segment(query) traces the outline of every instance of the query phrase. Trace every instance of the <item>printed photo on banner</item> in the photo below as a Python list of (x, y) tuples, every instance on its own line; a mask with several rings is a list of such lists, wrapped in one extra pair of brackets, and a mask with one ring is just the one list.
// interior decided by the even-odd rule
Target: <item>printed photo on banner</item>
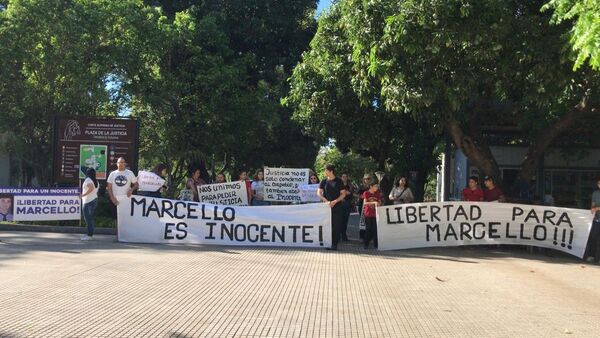
[(527, 245), (555, 249), (582, 258), (584, 253), (592, 222), (592, 216), (589, 210), (502, 203), (464, 202), (440, 202), (436, 203), (419, 203), (379, 207), (377, 211), (377, 219), (380, 250), (390, 250), (429, 247), (494, 244)]
[(319, 184), (302, 184), (298, 186), (300, 187), (299, 188), (301, 200), (303, 203), (307, 203), (320, 202), (320, 199), (318, 195), (317, 196), (317, 191), (319, 187)]
[(138, 191), (155, 192), (160, 190), (164, 186), (166, 181), (161, 177), (153, 172), (145, 171), (139, 171), (137, 177), (138, 187)]
[(96, 172), (96, 179), (107, 179), (107, 145), (80, 145), (79, 178), (84, 180), (88, 168), (93, 168)]
[(198, 191), (199, 200), (201, 203), (205, 203), (223, 205), (232, 205), (245, 206), (249, 204), (248, 201), (247, 187), (245, 183), (241, 181), (234, 181), (236, 182), (231, 182), (201, 185), (197, 187)]
[(286, 202), (301, 202), (301, 195), (299, 185), (308, 183), (310, 169), (284, 168), (280, 168), (264, 167), (264, 176), (265, 198), (266, 201)]
[(0, 220), (12, 221), (34, 221), (57, 220), (79, 220), (81, 211), (79, 194), (80, 192), (79, 188), (40, 188), (18, 187), (0, 187)]
[(261, 208), (248, 206), (218, 205), (156, 198), (134, 195), (126, 202), (118, 205), (118, 240), (124, 242), (147, 243), (175, 243), (256, 246), (313, 247), (331, 247), (331, 217), (330, 208), (322, 203), (268, 207)]
[(14, 195), (11, 193), (6, 193), (2, 192), (1, 194), (0, 192), (0, 221), (13, 221), (14, 219), (14, 214), (13, 210), (14, 202)]

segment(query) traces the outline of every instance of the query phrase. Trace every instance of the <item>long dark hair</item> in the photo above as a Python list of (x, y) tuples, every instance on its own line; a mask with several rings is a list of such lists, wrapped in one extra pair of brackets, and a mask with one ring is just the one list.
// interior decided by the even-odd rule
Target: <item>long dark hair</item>
[(86, 177), (91, 179), (93, 182), (95, 187), (97, 188), (98, 186), (98, 182), (96, 178), (96, 173), (95, 169), (91, 168), (88, 168), (86, 171)]
[(169, 170), (167, 165), (163, 163), (160, 163), (156, 165), (152, 171), (152, 172), (161, 177), (162, 177), (161, 172), (165, 169)]

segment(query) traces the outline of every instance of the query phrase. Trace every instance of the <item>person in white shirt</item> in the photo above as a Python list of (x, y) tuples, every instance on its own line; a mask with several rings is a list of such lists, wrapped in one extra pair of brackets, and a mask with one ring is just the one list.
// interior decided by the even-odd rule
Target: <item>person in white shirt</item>
[(117, 170), (111, 172), (108, 177), (107, 182), (107, 190), (109, 197), (115, 208), (113, 208), (113, 215), (116, 219), (116, 206), (118, 206), (120, 202), (129, 198), (137, 187), (137, 179), (133, 172), (126, 168), (127, 163), (124, 158), (120, 157), (117, 161)]
[(86, 172), (86, 177), (82, 184), (82, 188), (81, 189), (82, 193), (80, 196), (82, 200), (83, 212), (83, 216), (87, 226), (87, 234), (80, 239), (86, 241), (91, 240), (94, 232), (94, 226), (95, 226), (93, 217), (98, 201), (98, 194), (97, 194), (99, 186), (98, 182), (96, 178), (96, 171), (92, 168), (88, 168)]

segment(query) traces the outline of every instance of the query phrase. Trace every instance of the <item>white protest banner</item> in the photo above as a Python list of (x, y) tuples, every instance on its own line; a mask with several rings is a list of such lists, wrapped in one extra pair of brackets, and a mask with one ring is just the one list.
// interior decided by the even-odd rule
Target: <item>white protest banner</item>
[(281, 168), (264, 167), (265, 201), (301, 202), (300, 191), (298, 185), (308, 183), (309, 169)]
[(137, 177), (138, 187), (138, 191), (155, 192), (160, 190), (165, 183), (164, 179), (158, 175), (152, 172), (144, 171), (139, 171)]
[(176, 243), (257, 246), (324, 247), (331, 247), (331, 209), (325, 204), (313, 204), (278, 206), (227, 206), (154, 198), (135, 195), (118, 205), (118, 240), (124, 242), (149, 243)]
[(300, 184), (299, 187), (300, 194), (300, 198), (302, 202), (320, 202), (320, 199), (318, 195), (317, 196), (317, 191), (319, 187), (319, 184)]
[(377, 211), (377, 229), (379, 250), (389, 250), (426, 247), (493, 244), (506, 244), (535, 246), (556, 249), (581, 258), (584, 253), (592, 221), (592, 216), (589, 210), (503, 203), (467, 202), (439, 202), (437, 203), (419, 203), (379, 207)]
[(18, 187), (0, 187), (0, 199), (6, 200), (1, 205), (8, 210), (0, 210), (0, 220), (26, 221), (67, 220), (79, 220), (81, 213), (81, 204), (79, 196), (80, 192), (80, 188), (40, 188)]
[(247, 188), (245, 182), (237, 181), (233, 182), (214, 184), (209, 184), (198, 186), (198, 194), (200, 203), (205, 203), (223, 205), (236, 205), (243, 206), (248, 205), (248, 201)]

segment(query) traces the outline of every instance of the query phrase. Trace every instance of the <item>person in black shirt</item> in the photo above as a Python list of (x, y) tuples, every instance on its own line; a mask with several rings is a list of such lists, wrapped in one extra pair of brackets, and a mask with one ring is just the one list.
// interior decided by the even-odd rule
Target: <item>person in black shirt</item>
[(337, 250), (337, 245), (339, 237), (339, 230), (341, 229), (344, 218), (344, 210), (343, 201), (346, 196), (346, 190), (344, 189), (344, 185), (341, 179), (335, 176), (335, 169), (333, 165), (327, 165), (325, 168), (325, 172), (326, 178), (320, 182), (320, 185), (317, 193), (321, 200), (329, 205), (331, 209), (332, 242), (331, 250)]

